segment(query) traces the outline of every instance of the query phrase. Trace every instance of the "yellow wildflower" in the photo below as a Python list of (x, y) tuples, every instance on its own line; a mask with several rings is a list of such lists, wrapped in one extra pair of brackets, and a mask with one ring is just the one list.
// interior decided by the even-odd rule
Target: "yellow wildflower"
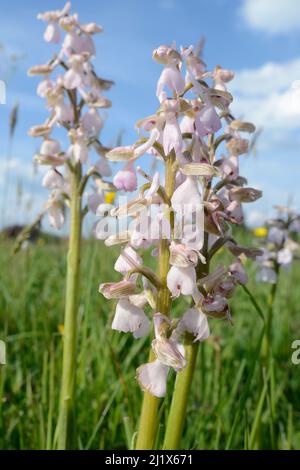
[(253, 230), (255, 236), (261, 238), (267, 237), (266, 236), (268, 232), (267, 228), (265, 227), (258, 227)]
[(105, 203), (110, 204), (112, 204), (114, 201), (116, 196), (116, 192), (110, 192), (105, 194)]

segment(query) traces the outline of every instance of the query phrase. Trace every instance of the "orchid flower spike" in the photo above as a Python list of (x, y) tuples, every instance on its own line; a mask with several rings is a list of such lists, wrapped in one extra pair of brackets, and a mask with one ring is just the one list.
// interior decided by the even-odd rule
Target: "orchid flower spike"
[[(90, 189), (87, 198), (87, 209), (96, 214), (98, 205), (103, 202), (104, 192), (100, 187), (113, 189), (113, 185), (103, 180), (111, 174), (105, 155), (107, 149), (100, 144), (99, 137), (104, 121), (99, 110), (110, 106), (110, 101), (103, 95), (103, 91), (109, 89), (113, 82), (100, 78), (94, 70), (93, 59), (96, 53), (92, 37), (103, 29), (94, 23), (81, 24), (77, 14), (71, 14), (71, 3), (67, 2), (61, 10), (49, 11), (39, 14), (38, 19), (43, 21), (47, 24), (44, 36), (45, 41), (53, 43), (60, 46), (54, 59), (50, 60), (47, 64), (37, 65), (30, 68), (29, 75), (40, 76), (41, 80), (37, 88), (37, 94), (46, 101), (46, 106), (49, 111), (49, 117), (46, 122), (30, 129), (29, 135), (42, 138), (40, 149), (35, 156), (35, 160), (41, 165), (50, 167), (43, 179), (42, 185), (55, 193), (51, 193), (46, 207), (48, 211), (51, 225), (58, 229), (62, 228), (65, 219), (63, 215), (69, 203), (70, 195), (70, 173), (79, 163), (82, 167), (82, 174), (86, 179), (93, 178), (95, 183)], [(70, 141), (69, 148), (63, 150), (59, 141), (52, 137), (55, 127), (64, 127)], [(136, 184), (136, 179), (134, 171), (130, 166), (124, 180), (124, 189), (133, 191)], [(96, 150), (97, 158), (92, 162), (91, 150)]]
[[(234, 119), (230, 107), (233, 97), (227, 90), (227, 84), (233, 77), (233, 73), (218, 66), (209, 72), (201, 57), (202, 47), (184, 46), (179, 52), (174, 44), (160, 46), (153, 51), (153, 59), (163, 66), (156, 88), (158, 112), (137, 121), (138, 139), (134, 144), (114, 148), (106, 153), (106, 159), (124, 164), (112, 180), (118, 191), (136, 192), (131, 199), (122, 196), (119, 206), (110, 211), (107, 222), (113, 217), (121, 231), (107, 235), (106, 246), (119, 244), (122, 250), (114, 266), (121, 278), (118, 282), (105, 284), (99, 289), (106, 298), (118, 299), (112, 328), (139, 336), (148, 332), (149, 324), (153, 318), (155, 337), (151, 343), (155, 359), (137, 368), (137, 379), (142, 389), (158, 397), (164, 396), (167, 388), (168, 369), (172, 368), (177, 372), (187, 367), (186, 342), (206, 341), (210, 333), (208, 317), (231, 319), (230, 300), (238, 285), (247, 283), (247, 276), (243, 263), (245, 257), (254, 257), (262, 251), (239, 246), (232, 237), (232, 226), (244, 223), (243, 204), (253, 202), (263, 195), (260, 190), (246, 186), (246, 180), (239, 173), (239, 158), (248, 151), (248, 140), (241, 134), (254, 132), (255, 128), (252, 124)], [(231, 260), (228, 267), (222, 266), (210, 273), (211, 260), (222, 247), (228, 250)], [(147, 264), (146, 249), (160, 269), (152, 270)], [(288, 251), (282, 251), (277, 258), (283, 263), (289, 263)], [(179, 318), (173, 318), (173, 302), (178, 304)], [(137, 160), (147, 154), (137, 168), (138, 182), (134, 166)], [(222, 141), (226, 142), (221, 155), (218, 146)], [(103, 230), (99, 229), (99, 238), (103, 239)], [(147, 165), (147, 171), (142, 165), (143, 160)], [(153, 168), (153, 174), (149, 173), (148, 168)], [(188, 302), (192, 308), (185, 309)]]

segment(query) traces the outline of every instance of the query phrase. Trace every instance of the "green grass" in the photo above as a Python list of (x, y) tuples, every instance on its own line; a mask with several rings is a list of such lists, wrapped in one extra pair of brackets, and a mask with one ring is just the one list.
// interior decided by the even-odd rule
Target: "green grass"
[[(291, 272), (282, 274), (274, 311), (274, 363), (272, 380), (268, 380), (263, 395), (261, 389), (263, 372), (258, 358), (257, 347), (262, 327), (262, 321), (242, 289), (238, 288), (236, 295), (231, 302), (234, 325), (220, 320), (210, 320), (212, 338), (200, 347), (197, 370), (190, 399), (182, 446), (186, 449), (248, 449), (258, 419), (255, 448), (300, 449), (300, 367), (291, 363), (291, 343), (300, 337), (300, 269), (296, 265)], [(0, 338), (7, 343), (7, 365), (0, 367), (0, 449), (51, 449), (56, 423), (60, 377), (62, 338), (59, 328), (63, 321), (66, 242), (32, 246), (15, 256), (12, 253), (12, 243), (0, 241)], [(98, 292), (98, 283), (118, 278), (112, 268), (118, 250), (104, 248), (98, 241), (84, 242), (83, 250), (77, 376), (77, 432), (79, 449), (124, 449), (129, 447), (138, 419), (142, 394), (135, 380), (135, 368), (147, 359), (150, 338), (133, 340), (131, 336), (111, 331), (110, 326), (113, 313), (113, 302), (106, 301)], [(256, 284), (253, 263), (248, 262), (247, 269), (250, 276), (248, 287), (263, 308), (270, 286)], [(162, 439), (174, 376), (170, 375), (169, 393), (161, 409), (162, 423), (158, 446)], [(180, 312), (184, 306), (178, 304), (175, 309)]]

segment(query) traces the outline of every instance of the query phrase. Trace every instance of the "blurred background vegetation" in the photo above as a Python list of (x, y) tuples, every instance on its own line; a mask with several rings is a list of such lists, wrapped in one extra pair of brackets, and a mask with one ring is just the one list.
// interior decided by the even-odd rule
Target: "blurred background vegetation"
[[(262, 410), (262, 422), (255, 445), (260, 448), (300, 449), (300, 424), (299, 365), (293, 365), (291, 344), (299, 335), (300, 270), (296, 262), (292, 271), (282, 274), (274, 311), (274, 361), (273, 374), (262, 401), (260, 382), (263, 373), (258, 358), (257, 346), (262, 329), (262, 322), (243, 290), (239, 288), (231, 303), (233, 325), (223, 320), (210, 319), (212, 337), (200, 347), (197, 371), (190, 399), (182, 446), (186, 449), (247, 449), (257, 414)], [(7, 342), (7, 364), (0, 367), (0, 449), (51, 449), (57, 413), (63, 326), (66, 239), (40, 235), (34, 244), (30, 244), (17, 255), (12, 254), (13, 242), (2, 238), (0, 245), (0, 337)], [(110, 329), (115, 302), (105, 300), (98, 292), (99, 281), (117, 279), (113, 266), (118, 250), (104, 248), (101, 242), (86, 239), (83, 244), (81, 300), (80, 304), (77, 385), (78, 449), (120, 449), (129, 447), (138, 419), (142, 394), (135, 379), (135, 368), (147, 360), (149, 338), (134, 340), (130, 334), (121, 334)], [(255, 283), (254, 263), (247, 261), (246, 269), (250, 276), (249, 289), (255, 293), (255, 298), (264, 310), (270, 286)], [(253, 238), (252, 232), (240, 228), (236, 237), (243, 244), (250, 243)], [(161, 408), (162, 435), (168, 406), (169, 394)], [(270, 441), (270, 425), (275, 426), (275, 443)], [(172, 314), (180, 313), (186, 306), (179, 302)], [(225, 253), (220, 253), (218, 263), (226, 262)], [(167, 384), (170, 392), (174, 378)], [(156, 261), (149, 255), (149, 263)]]

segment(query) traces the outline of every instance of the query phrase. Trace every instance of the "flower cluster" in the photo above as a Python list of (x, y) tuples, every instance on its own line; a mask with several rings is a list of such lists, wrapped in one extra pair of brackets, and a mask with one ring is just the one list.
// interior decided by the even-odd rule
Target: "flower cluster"
[[(45, 21), (47, 25), (44, 36), (45, 40), (54, 44), (61, 43), (60, 49), (48, 63), (31, 67), (27, 74), (31, 76), (42, 76), (42, 80), (37, 87), (37, 94), (46, 100), (46, 106), (49, 111), (50, 115), (43, 124), (32, 127), (29, 132), (30, 136), (39, 137), (43, 139), (40, 149), (35, 158), (38, 163), (50, 167), (43, 179), (42, 185), (52, 191), (46, 207), (51, 225), (57, 229), (61, 228), (65, 219), (65, 205), (69, 204), (71, 187), (70, 181), (72, 172), (77, 165), (86, 165), (86, 172), (82, 182), (81, 193), (84, 189), (89, 176), (93, 176), (95, 185), (87, 200), (87, 208), (94, 212), (99, 204), (103, 199), (103, 188), (108, 190), (110, 186), (102, 182), (102, 177), (110, 176), (110, 168), (104, 156), (107, 149), (103, 147), (99, 140), (99, 134), (103, 126), (103, 120), (98, 109), (111, 107), (111, 103), (101, 92), (110, 88), (113, 82), (98, 77), (92, 64), (92, 60), (96, 54), (93, 39), (93, 35), (102, 31), (101, 27), (94, 23), (83, 24), (79, 22), (78, 15), (70, 13), (71, 5), (69, 1), (62, 10), (45, 12), (38, 15), (38, 19)], [(62, 150), (60, 142), (51, 135), (56, 127), (61, 127), (67, 130), (70, 143), (66, 151)], [(90, 156), (90, 152), (94, 148), (98, 158), (92, 162)]]
[(300, 245), (297, 241), (300, 231), (300, 215), (290, 208), (282, 206), (277, 206), (277, 217), (268, 221), (267, 224), (266, 236), (262, 242), (262, 254), (256, 258), (259, 269), (257, 275), (257, 280), (274, 284), (277, 282), (278, 274), (281, 267), (287, 270), (291, 267), (292, 261), (300, 256)]
[[(125, 167), (114, 178), (114, 185), (125, 191), (135, 191), (137, 183), (136, 172), (146, 180), (135, 197), (110, 211), (110, 216), (122, 221), (126, 218), (131, 221), (122, 232), (107, 234), (101, 219), (96, 230), (98, 237), (104, 239), (107, 246), (121, 243), (122, 251), (113, 268), (124, 277), (120, 282), (100, 284), (100, 291), (106, 298), (118, 300), (111, 328), (124, 332), (130, 332), (137, 338), (149, 333), (150, 323), (148, 312), (151, 308), (155, 337), (151, 344), (155, 360), (139, 367), (137, 371), (137, 379), (142, 388), (159, 397), (165, 396), (168, 370), (172, 368), (178, 372), (186, 366), (185, 347), (186, 341), (195, 342), (204, 340), (210, 335), (207, 316), (230, 319), (229, 300), (238, 284), (247, 283), (247, 276), (242, 262), (245, 257), (255, 258), (261, 251), (238, 245), (232, 237), (231, 226), (244, 222), (242, 204), (252, 202), (261, 197), (261, 192), (247, 186), (247, 180), (239, 175), (239, 159), (248, 149), (248, 140), (242, 135), (255, 132), (253, 124), (234, 119), (229, 108), (233, 98), (227, 89), (227, 84), (234, 76), (233, 72), (217, 67), (212, 71), (207, 71), (199, 49), (191, 46), (178, 51), (175, 46), (162, 45), (153, 51), (153, 58), (164, 67), (157, 84), (156, 94), (159, 101), (159, 107), (156, 113), (141, 120), (136, 125), (141, 138), (133, 145), (114, 148), (106, 154), (107, 160), (125, 162)], [(134, 168), (135, 161), (146, 153), (164, 168), (153, 175), (146, 174), (140, 167)], [(228, 248), (233, 256), (232, 264), (227, 267), (219, 265), (210, 273), (209, 268), (211, 260), (221, 247)], [(158, 273), (143, 264), (142, 251), (151, 248), (152, 257), (157, 257)], [(180, 297), (185, 299), (182, 317), (171, 317), (173, 302)]]

